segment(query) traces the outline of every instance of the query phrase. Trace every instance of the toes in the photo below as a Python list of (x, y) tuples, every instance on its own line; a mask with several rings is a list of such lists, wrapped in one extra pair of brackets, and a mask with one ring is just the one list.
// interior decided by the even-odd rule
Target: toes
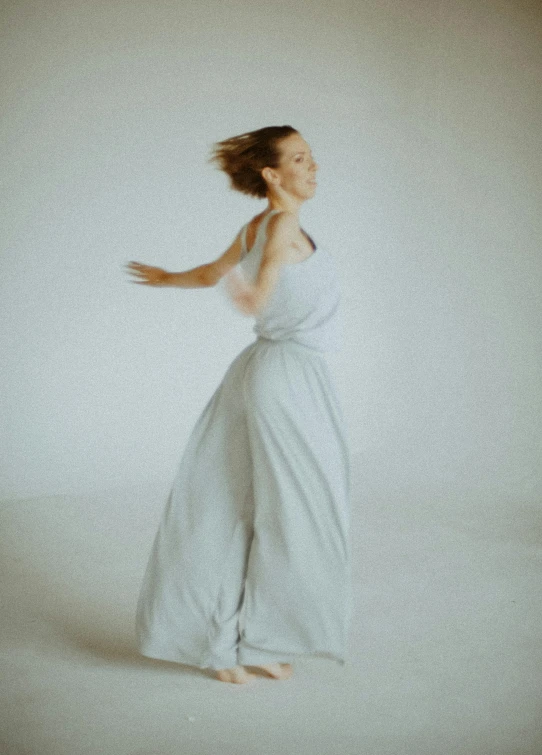
[(221, 669), (216, 671), (216, 678), (222, 681), (237, 684), (241, 684), (249, 682), (256, 677), (255, 675), (248, 672), (244, 669)]
[(274, 679), (287, 679), (292, 675), (293, 671), (291, 664), (285, 663), (277, 663), (273, 664), (264, 664), (255, 668), (260, 669), (263, 671), (269, 676)]

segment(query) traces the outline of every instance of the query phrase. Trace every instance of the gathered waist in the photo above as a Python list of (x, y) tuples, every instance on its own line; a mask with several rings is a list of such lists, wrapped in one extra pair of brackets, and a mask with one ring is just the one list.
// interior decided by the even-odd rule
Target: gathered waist
[(289, 337), (287, 338), (271, 338), (259, 334), (253, 343), (256, 344), (260, 343), (263, 345), (274, 345), (281, 346), (285, 348), (299, 351), (301, 353), (315, 355), (325, 359), (325, 351), (297, 341)]

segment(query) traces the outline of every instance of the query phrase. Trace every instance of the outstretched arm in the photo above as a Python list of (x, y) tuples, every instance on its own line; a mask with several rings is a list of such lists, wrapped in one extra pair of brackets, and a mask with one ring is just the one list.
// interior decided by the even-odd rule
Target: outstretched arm
[(237, 264), (241, 251), (240, 232), (228, 249), (216, 260), (182, 272), (169, 272), (159, 268), (132, 261), (126, 265), (129, 273), (139, 279), (129, 282), (155, 286), (174, 286), (190, 288), (214, 286), (227, 272)]
[(157, 286), (177, 286), (187, 288), (206, 287), (214, 284), (209, 269), (211, 264), (205, 264), (189, 270), (177, 273), (173, 272), (169, 272), (159, 268), (132, 261), (126, 265), (129, 273), (138, 279), (129, 282), (146, 285)]

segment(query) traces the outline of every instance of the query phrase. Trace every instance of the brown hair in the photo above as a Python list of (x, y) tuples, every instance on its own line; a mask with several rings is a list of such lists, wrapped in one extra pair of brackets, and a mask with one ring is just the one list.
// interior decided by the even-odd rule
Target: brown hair
[(214, 162), (230, 177), (230, 187), (245, 194), (261, 198), (266, 198), (268, 187), (260, 172), (266, 167), (278, 168), (280, 153), (277, 145), (280, 140), (292, 134), (299, 132), (290, 125), (266, 127), (226, 139), (215, 144), (209, 162)]

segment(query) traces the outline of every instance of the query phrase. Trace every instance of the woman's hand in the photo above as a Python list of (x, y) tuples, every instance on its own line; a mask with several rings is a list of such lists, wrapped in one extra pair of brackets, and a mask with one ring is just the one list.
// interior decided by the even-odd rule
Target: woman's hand
[(128, 268), (127, 272), (141, 280), (130, 280), (131, 283), (136, 283), (146, 285), (159, 286), (168, 285), (168, 281), (169, 273), (161, 268), (146, 265), (132, 261), (125, 266)]
[(257, 295), (257, 290), (255, 286), (247, 282), (240, 272), (234, 267), (225, 277), (225, 287), (233, 302), (238, 309), (243, 313), (247, 315), (256, 315), (259, 310), (259, 298)]

